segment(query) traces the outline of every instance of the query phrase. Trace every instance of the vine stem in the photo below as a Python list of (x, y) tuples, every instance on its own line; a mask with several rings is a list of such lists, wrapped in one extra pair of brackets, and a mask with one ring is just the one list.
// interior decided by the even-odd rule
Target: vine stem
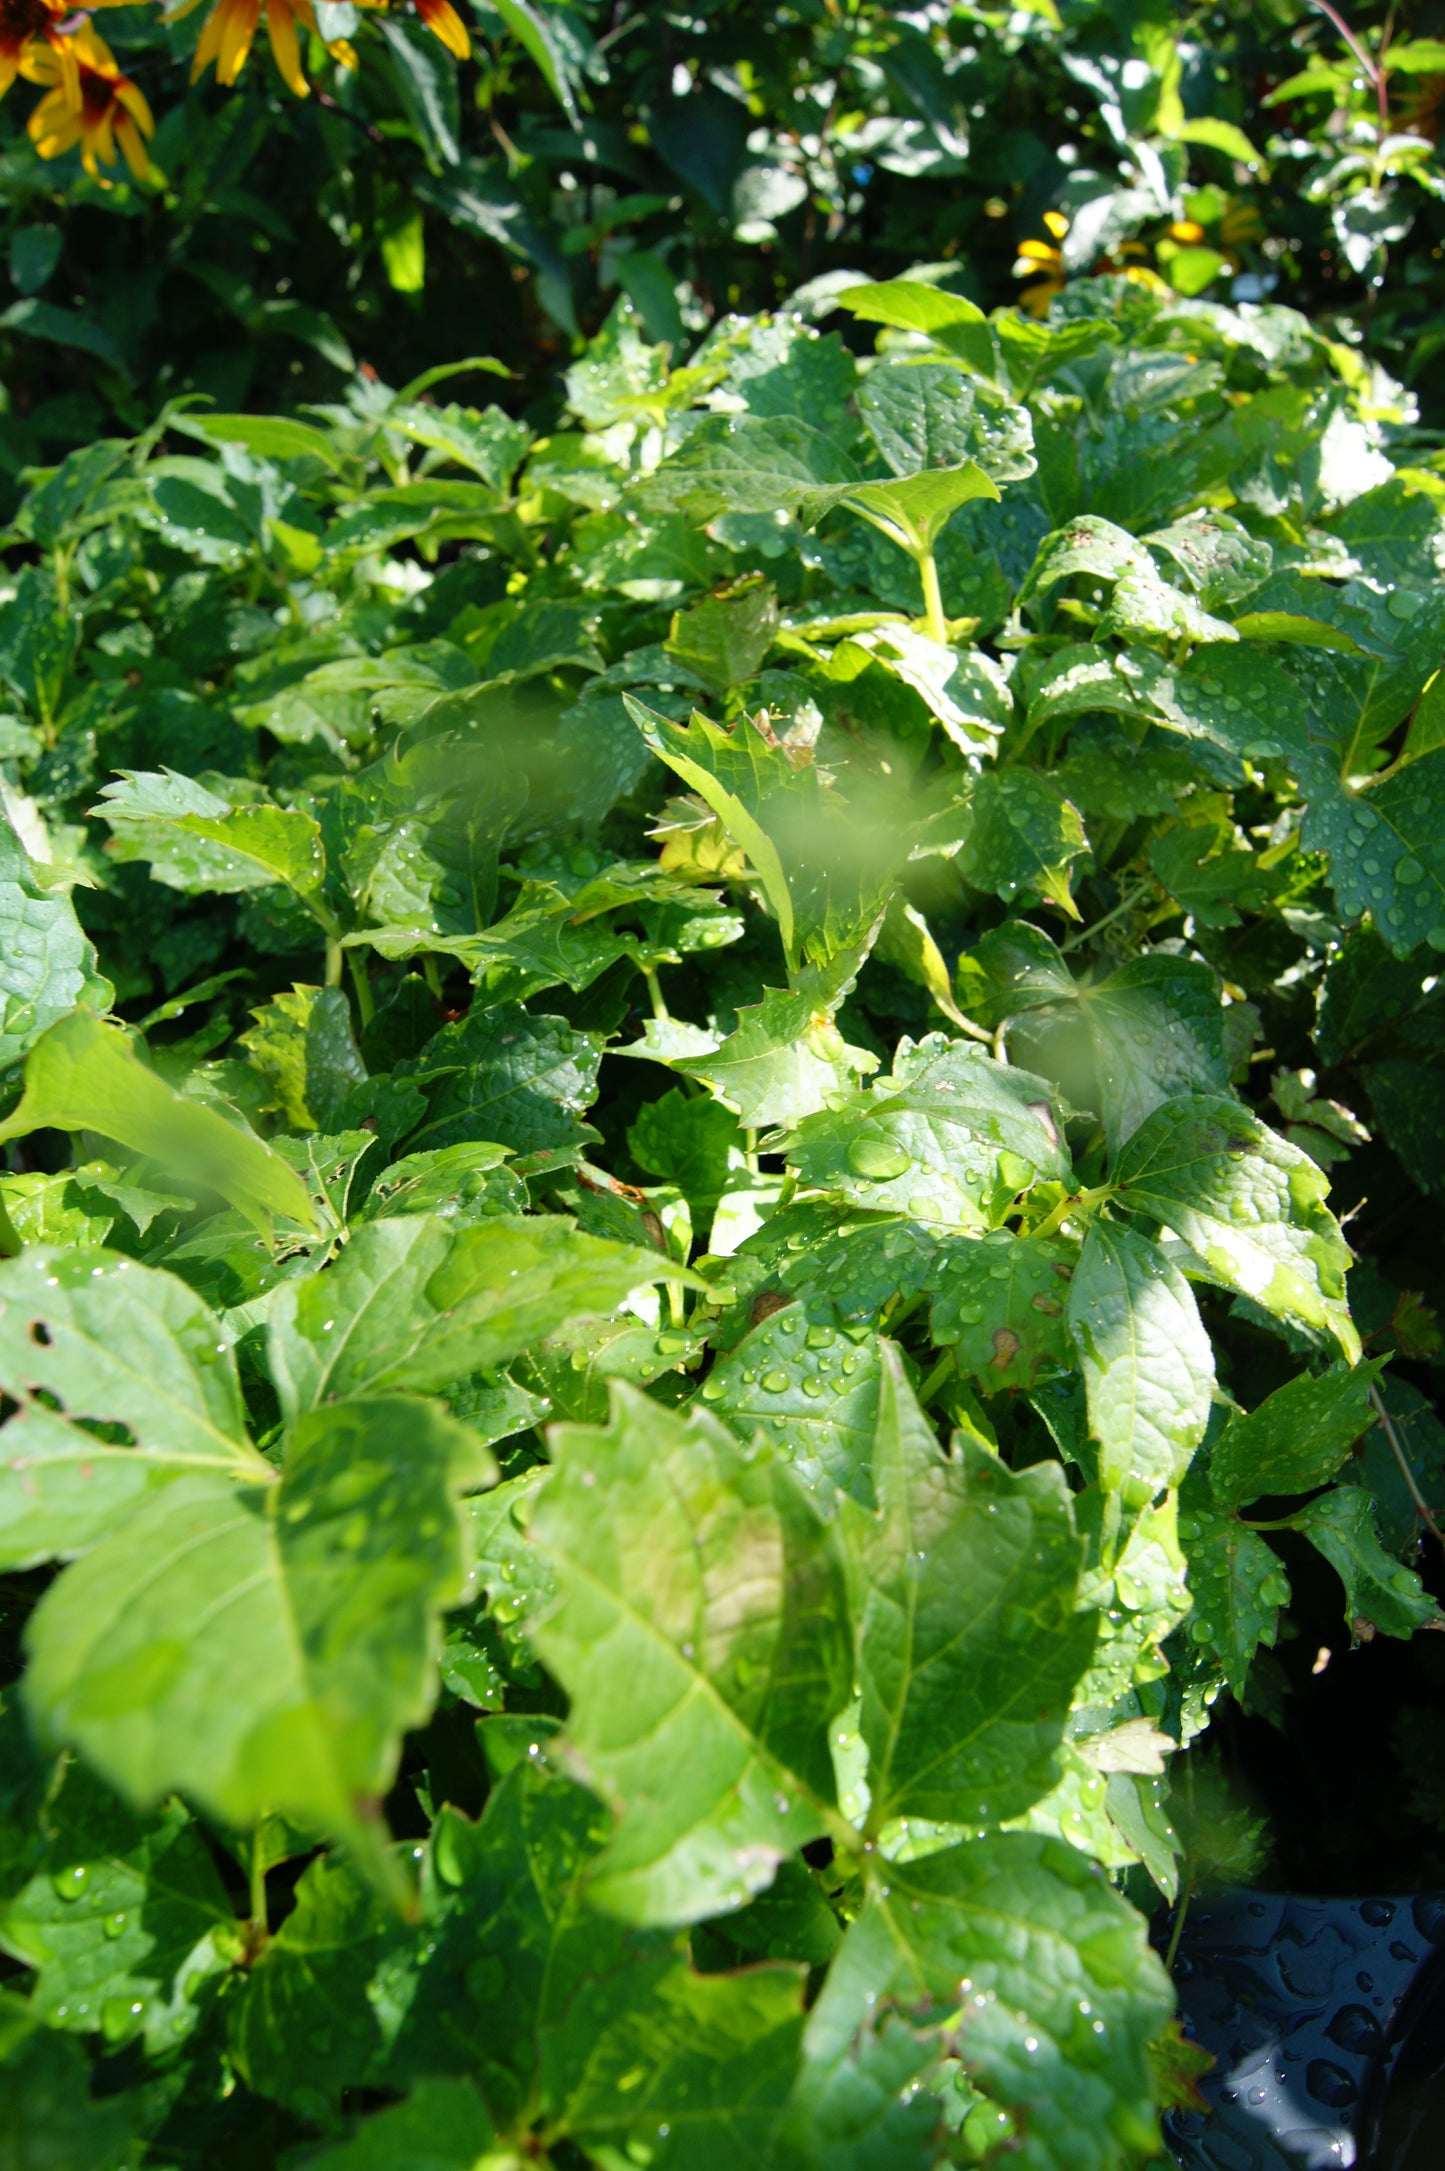
[(657, 1021), (667, 1021), (670, 1016), (661, 990), (659, 978), (655, 968), (642, 967), (642, 974), (647, 988), (653, 1016)]
[(1175, 1909), (1169, 1942), (1165, 1953), (1163, 1962), (1166, 1973), (1172, 1974), (1183, 1930), (1188, 1913), (1192, 1894), (1186, 1886), (1180, 1893)]
[(269, 1929), (268, 1920), (263, 1832), (265, 1827), (263, 1822), (257, 1825), (252, 1837), (249, 1880), (250, 1896), (250, 1919), (252, 1924), (264, 1933)]
[(1376, 1386), (1372, 1384), (1369, 1390), (1369, 1399), (1395, 1458), (1404, 1481), (1419, 1515), (1437, 1543), (1445, 1552), (1445, 1537), (1421, 1492), (1391, 1417)]

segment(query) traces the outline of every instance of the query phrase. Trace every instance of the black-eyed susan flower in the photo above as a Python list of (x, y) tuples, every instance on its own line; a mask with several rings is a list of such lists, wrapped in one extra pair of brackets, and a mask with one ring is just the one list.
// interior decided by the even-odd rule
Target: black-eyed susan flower
[(1053, 297), (1065, 284), (1064, 260), (1059, 245), (1068, 231), (1068, 220), (1058, 212), (1048, 211), (1043, 214), (1043, 221), (1052, 239), (1048, 241), (1029, 239), (1020, 243), (1014, 269), (1016, 277), (1031, 277), (1042, 273), (1035, 284), (1023, 290), (1018, 297), (1020, 307), (1030, 314), (1041, 318), (1046, 315)]
[(150, 169), (145, 140), (155, 133), (150, 108), (140, 88), (120, 71), (106, 43), (87, 21), (68, 34), (66, 52), (58, 52), (48, 45), (32, 45), (21, 58), (18, 71), (29, 81), (50, 86), (26, 123), (40, 157), (50, 160), (79, 145), (85, 170), (103, 186), (108, 186), (98, 167), (115, 165), (118, 146), (134, 178), (144, 181)]
[(78, 66), (71, 51), (71, 38), (60, 26), (70, 11), (65, 0), (0, 0), (0, 97), (11, 87), (26, 57), (49, 51), (62, 66), (73, 104), (80, 100)]
[(468, 31), (449, 0), (415, 0), (415, 11), (425, 25), (457, 59), (465, 60), (470, 57), (471, 47)]

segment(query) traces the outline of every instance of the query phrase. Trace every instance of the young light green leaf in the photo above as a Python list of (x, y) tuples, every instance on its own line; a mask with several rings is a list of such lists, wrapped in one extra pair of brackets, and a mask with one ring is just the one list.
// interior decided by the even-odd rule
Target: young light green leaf
[(857, 1661), (873, 1829), (901, 1815), (954, 1824), (986, 1823), (1020, 1814), (1052, 1785), (1072, 1691), (1090, 1658), (1096, 1622), (1076, 1605), (1082, 1553), (1060, 1467), (1042, 1464), (1017, 1475), (965, 1432), (946, 1458), (911, 1392), (898, 1351), (885, 1342), (872, 1466), (875, 1512), (844, 1503), (842, 1528), (850, 1551), (857, 1596)]
[[(826, 1729), (852, 1688), (842, 1571), (834, 1536), (785, 1464), (763, 1453), (747, 1454), (717, 1421), (696, 1412), (686, 1421), (618, 1385), (607, 1430), (558, 1427), (550, 1437), (555, 1470), (532, 1516), (531, 1535), (557, 1577), (558, 1604), (532, 1631), (540, 1653), (571, 1696), (570, 1753), (576, 1769), (614, 1807), (618, 1829), (590, 1881), (597, 1904), (634, 1922), (689, 1922), (738, 1906), (770, 1882), (778, 1861), (837, 1824)], [(745, 1602), (718, 1610), (717, 1592), (745, 1593)]]
[(312, 1231), (318, 1224), (301, 1179), (262, 1141), (199, 1103), (176, 1093), (141, 1062), (127, 1033), (80, 1007), (50, 1027), (31, 1049), (25, 1068), (25, 1091), (17, 1107), (0, 1125), (0, 1139), (24, 1136), (37, 1129), (92, 1130), (160, 1163), (182, 1185), (220, 1193), (262, 1233), (269, 1233), (272, 1215), (280, 1214)]
[(445, 1386), (485, 1366), (500, 1365), (579, 1314), (610, 1313), (634, 1291), (655, 1280), (693, 1280), (686, 1269), (658, 1254), (582, 1233), (565, 1216), (529, 1217), (493, 1216), (469, 1226), (436, 1215), (418, 1213), (379, 1219), (356, 1229), (338, 1261), (323, 1273), (285, 1283), (269, 1310), (269, 1351), (272, 1375), (287, 1416), (352, 1397), (399, 1389), (422, 1391)]
[(33, 1722), (49, 1737), (73, 1743), (124, 1798), (141, 1807), (179, 1791), (230, 1825), (246, 1828), (273, 1812), (364, 1845), (374, 1804), (391, 1783), (403, 1729), (422, 1723), (436, 1694), (441, 1612), (461, 1596), (467, 1559), (457, 1493), (487, 1476), (485, 1457), (466, 1431), (431, 1405), (393, 1396), (312, 1412), (292, 1430), (280, 1483), (244, 1490), (208, 1475), (185, 1476), (143, 1499), (130, 1518), (54, 1583), (29, 1621), (25, 1700)]
[(1024, 2171), (1113, 2171), (1158, 2149), (1147, 2046), (1172, 2009), (1171, 1987), (1146, 1938), (1144, 1925), (1079, 1851), (1057, 1840), (1022, 1833), (994, 1835), (907, 1863), (891, 1862), (851, 1928), (806, 2027), (808, 2062), (827, 2068), (842, 2059), (874, 2006), (886, 1999), (916, 2018), (963, 2012), (959, 2051), (966, 2073), (989, 2102), (1011, 2113), (1015, 2128), (1009, 2158)]
[(1277, 1390), (1248, 1415), (1233, 1416), (1210, 1450), (1209, 1483), (1215, 1498), (1224, 1508), (1235, 1510), (1267, 1495), (1289, 1495), (1310, 1491), (1333, 1476), (1355, 1442), (1373, 1421), (1370, 1394), (1385, 1360), (1376, 1360), (1351, 1367), (1338, 1363), (1321, 1375), (1302, 1374)]
[(1214, 1376), (1213, 1351), (1190, 1286), (1159, 1250), (1132, 1230), (1097, 1221), (1090, 1226), (1068, 1294), (1068, 1326), (1084, 1371), (1090, 1430), (1100, 1447), (1100, 1481), (1107, 1490), (1120, 1492), (1127, 1508), (1141, 1508), (1163, 1488), (1178, 1486), (1208, 1422)]
[(900, 278), (884, 282), (859, 284), (845, 288), (833, 297), (839, 307), (846, 309), (862, 321), (933, 335), (945, 333), (956, 324), (977, 324), (985, 321), (983, 311), (963, 296), (919, 281)]
[(1350, 1252), (1335, 1220), (1323, 1203), (1330, 1186), (1316, 1165), (1237, 1102), (1193, 1092), (1179, 1096), (1155, 1110), (1125, 1145), (1112, 1174), (1122, 1204), (1165, 1223), (1193, 1249), (1208, 1272), (1277, 1316), (1329, 1335), (1351, 1363), (1359, 1356), (1359, 1337), (1349, 1316), (1343, 1283)]

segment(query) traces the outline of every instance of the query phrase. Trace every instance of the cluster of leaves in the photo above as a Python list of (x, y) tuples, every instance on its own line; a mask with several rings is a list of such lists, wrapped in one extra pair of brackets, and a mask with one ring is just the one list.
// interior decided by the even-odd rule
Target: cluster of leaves
[[(330, 398), (359, 361), (403, 382), (440, 296), (452, 353), (497, 354), (529, 385), (627, 294), (652, 338), (682, 346), (728, 309), (770, 309), (804, 283), (946, 264), (951, 282), (987, 308), (1010, 298), (1017, 273), (1044, 274), (1040, 294), (1065, 277), (1128, 265), (1136, 276), (1218, 300), (1284, 298), (1352, 340), (1367, 320), (1373, 349), (1403, 381), (1436, 384), (1444, 223), (1435, 143), (1445, 47), (1437, 0), (1399, 6), (1322, 11), (1307, 0), (1180, 7), (1164, 0), (1036, 0), (1021, 9), (955, 3), (903, 10), (871, 0), (736, 0), (679, 11), (594, 0), (477, 0), (462, 9), (320, 5), (223, 0), (207, 12), (111, 4), (84, 30), (88, 92), (48, 90), (38, 159), (15, 91), (0, 114), (0, 213), (10, 290), (0, 311), (0, 511), (13, 510), (23, 469), (111, 429), (143, 429), (167, 399), (190, 390), (228, 410)], [(15, 0), (0, 30), (0, 81), (19, 65), (54, 80), (52, 42), (77, 35), (61, 0)], [(1355, 354), (1362, 397), (1392, 403)]]
[(1221, 1695), (1265, 1701), (1295, 1547), (1336, 1571), (1342, 1639), (1442, 1626), (1414, 1564), (1423, 1522), (1445, 1507), (1445, 1436), (1411, 1377), (1439, 1351), (1430, 1311), (1370, 1261), (1356, 1321), (1328, 1185), (1366, 1152), (1429, 1193), (1443, 1190), (1445, 489), (1426, 444), (1384, 422), (1303, 316), (1173, 297), (1120, 276), (1074, 283), (1040, 321), (912, 279), (852, 287), (827, 331), (797, 312), (728, 318), (675, 368), (624, 299), (574, 365), (545, 436), (502, 413), (362, 377), (308, 420), (175, 410), (141, 437), (100, 439), (33, 482), (10, 531), (13, 593), (0, 622), (3, 781), (0, 1551), (23, 1668), (6, 1698), (0, 1834), (0, 2123), (76, 2166), (247, 2164), (913, 2167), (994, 2159), (1042, 2171), (1122, 2171), (1153, 2156), (1171, 1996), (1143, 1915), (1189, 1877), (1168, 1796)]

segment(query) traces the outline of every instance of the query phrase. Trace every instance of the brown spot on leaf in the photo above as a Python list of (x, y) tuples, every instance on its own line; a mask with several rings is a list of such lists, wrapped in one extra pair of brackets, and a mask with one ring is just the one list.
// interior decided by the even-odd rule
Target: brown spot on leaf
[(1010, 1328), (1005, 1327), (996, 1330), (992, 1337), (995, 1355), (992, 1361), (994, 1368), (1004, 1370), (1011, 1364), (1021, 1345), (1019, 1335)]

